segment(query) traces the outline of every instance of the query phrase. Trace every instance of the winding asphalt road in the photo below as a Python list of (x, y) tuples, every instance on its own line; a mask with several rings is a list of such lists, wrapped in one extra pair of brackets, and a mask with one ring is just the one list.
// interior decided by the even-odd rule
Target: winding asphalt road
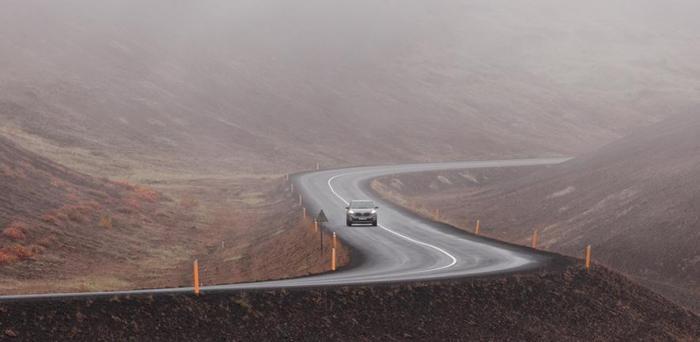
[[(312, 172), (293, 176), (292, 180), (304, 198), (305, 206), (311, 213), (318, 213), (322, 208), (330, 220), (325, 226), (327, 230), (336, 232), (342, 241), (353, 248), (353, 261), (351, 265), (336, 272), (285, 280), (202, 287), (202, 292), (211, 292), (244, 289), (262, 289), (381, 283), (465, 277), (514, 272), (537, 267), (547, 261), (548, 256), (527, 249), (491, 241), (462, 232), (442, 224), (421, 218), (377, 198), (369, 189), (369, 182), (376, 177), (392, 174), (457, 169), (527, 166), (557, 164), (567, 159), (522, 159), (508, 160), (378, 166)], [(344, 206), (352, 199), (374, 199), (379, 207), (379, 227), (345, 226)], [(0, 296), (0, 301), (12, 301), (70, 297), (87, 297), (191, 292), (193, 288), (175, 288), (132, 291), (14, 296)]]

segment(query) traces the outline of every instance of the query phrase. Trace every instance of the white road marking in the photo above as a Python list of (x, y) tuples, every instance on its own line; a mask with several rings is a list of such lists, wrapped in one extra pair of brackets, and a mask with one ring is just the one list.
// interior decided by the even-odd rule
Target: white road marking
[[(445, 255), (451, 259), (451, 263), (447, 265), (431, 269), (415, 272), (413, 273), (421, 273), (428, 272), (437, 271), (449, 268), (453, 266), (457, 263), (457, 258), (448, 252), (441, 248), (412, 238), (397, 232), (383, 225), (379, 224), (378, 225), (380, 228), (385, 230), (410, 242), (436, 250)], [(331, 177), (328, 181), (328, 185), (332, 193), (344, 203), (349, 206), (349, 202), (346, 200), (336, 192), (331, 183), (337, 178), (347, 175), (352, 173), (344, 173)]]

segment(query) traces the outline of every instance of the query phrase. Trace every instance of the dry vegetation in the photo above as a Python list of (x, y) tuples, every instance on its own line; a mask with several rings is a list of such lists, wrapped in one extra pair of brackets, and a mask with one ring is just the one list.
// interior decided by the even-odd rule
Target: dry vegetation
[[(224, 180), (193, 180), (185, 184), (173, 182), (159, 184), (159, 189), (170, 195), (165, 195), (151, 187), (122, 181), (112, 182), (73, 172), (0, 138), (0, 163), (6, 171), (0, 177), (0, 192), (4, 195), (0, 207), (0, 276), (0, 290), (3, 294), (66, 291), (110, 290), (155, 287), (185, 286), (190, 284), (191, 261), (200, 258), (204, 267), (203, 280), (206, 284), (227, 283), (296, 276), (329, 270), (330, 264), (327, 259), (314, 254), (317, 238), (309, 233), (308, 224), (299, 221), (299, 210), (292, 195), (285, 192), (285, 183), (279, 178), (260, 179), (249, 185), (245, 179), (236, 178)], [(346, 251), (342, 249), (340, 263), (348, 261)], [(171, 200), (180, 196), (182, 201)]]

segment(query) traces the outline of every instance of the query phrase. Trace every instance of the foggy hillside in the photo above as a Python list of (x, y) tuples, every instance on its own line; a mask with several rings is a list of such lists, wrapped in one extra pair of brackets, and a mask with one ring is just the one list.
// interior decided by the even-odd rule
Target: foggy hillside
[(655, 125), (609, 146), (594, 154), (571, 162), (547, 172), (535, 174), (501, 190), (498, 195), (488, 194), (489, 198), (497, 199), (500, 208), (514, 208), (512, 215), (530, 227), (544, 225), (543, 242), (556, 250), (574, 254), (581, 251), (587, 243), (594, 244), (599, 260), (647, 280), (659, 287), (682, 284), (687, 292), (678, 298), (693, 297), (699, 303), (700, 255), (698, 249), (700, 242), (700, 176), (697, 171), (700, 167), (700, 115), (696, 113)]
[[(519, 243), (529, 243), (533, 229), (538, 228), (542, 248), (581, 257), (586, 245), (592, 244), (596, 260), (628, 274), (675, 300), (696, 310), (700, 307), (700, 203), (700, 116), (696, 110), (688, 114), (681, 115), (638, 131), (597, 151), (561, 165), (538, 170), (526, 170), (527, 176), (508, 175), (500, 176), (490, 171), (484, 174), (502, 181), (491, 181), (475, 172), (444, 174), (452, 185), (425, 198), (434, 206), (445, 208), (445, 215), (455, 222), (462, 222), (467, 214), (471, 219), (468, 224), (470, 230), (475, 215), (484, 221), (484, 233)], [(400, 176), (401, 184), (423, 184), (436, 176), (414, 175), (415, 179)]]
[[(0, 125), (4, 134), (36, 151), (93, 173), (129, 173), (131, 159), (164, 167), (209, 166), (244, 171), (307, 169), (318, 160), (327, 165), (339, 165), (536, 155), (575, 154), (595, 148), (641, 126), (685, 110), (700, 100), (700, 69), (696, 62), (700, 39), (695, 13), (700, 9), (695, 1), (484, 1), (239, 1), (89, 1), (7, 0), (0, 14)], [(107, 164), (118, 165), (105, 172)]]

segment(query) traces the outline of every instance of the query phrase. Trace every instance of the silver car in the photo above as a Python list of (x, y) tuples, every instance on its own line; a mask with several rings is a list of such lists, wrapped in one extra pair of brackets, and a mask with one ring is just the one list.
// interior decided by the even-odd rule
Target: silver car
[(377, 226), (378, 223), (377, 218), (377, 210), (378, 208), (373, 201), (369, 200), (353, 200), (346, 208), (346, 225), (351, 226), (355, 223), (359, 223), (370, 224), (373, 226)]

